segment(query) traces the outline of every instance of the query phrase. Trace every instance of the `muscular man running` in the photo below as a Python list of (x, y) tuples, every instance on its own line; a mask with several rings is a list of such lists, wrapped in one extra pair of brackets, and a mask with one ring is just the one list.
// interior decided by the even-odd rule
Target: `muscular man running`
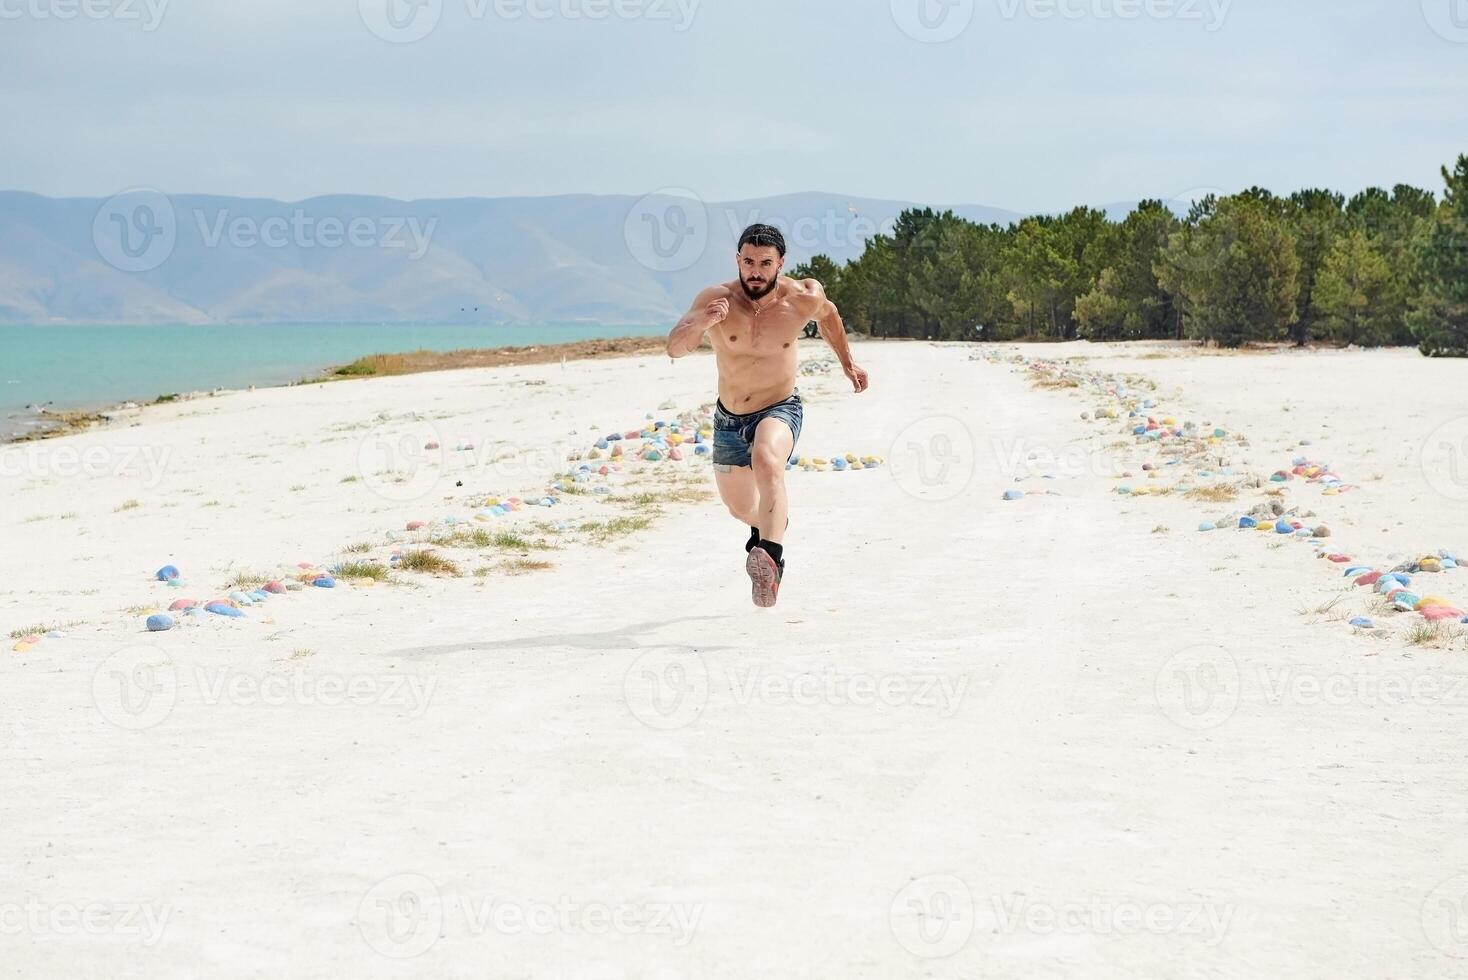
[(806, 324), (814, 319), (858, 394), (868, 388), (868, 373), (853, 362), (842, 319), (817, 280), (781, 277), (786, 249), (780, 230), (758, 223), (742, 233), (737, 254), (737, 280), (703, 289), (669, 336), (666, 350), (673, 359), (698, 349), (706, 333), (716, 354), (718, 385), (713, 460), (719, 493), (732, 516), (750, 526), (746, 563), (755, 606), (774, 606), (784, 570), (783, 537), (789, 521), (784, 473), (802, 429), (803, 407), (795, 382), (798, 365), (798, 338)]

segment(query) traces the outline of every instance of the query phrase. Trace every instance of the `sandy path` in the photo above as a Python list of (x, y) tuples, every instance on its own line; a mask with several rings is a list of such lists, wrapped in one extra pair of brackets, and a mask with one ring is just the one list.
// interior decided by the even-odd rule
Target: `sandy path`
[[(1107, 441), (1077, 419), (1077, 395), (1035, 391), (1006, 366), (968, 361), (963, 348), (864, 345), (874, 390), (855, 399), (840, 378), (802, 380), (811, 400), (802, 449), (890, 454), (885, 470), (793, 474), (789, 580), (772, 614), (749, 608), (737, 527), (712, 504), (674, 507), (630, 545), (557, 553), (549, 573), (281, 598), (274, 624), (222, 624), (148, 637), (121, 613), (1, 661), (5, 731), (0, 865), (8, 868), (3, 960), (14, 975), (445, 976), (1435, 977), (1453, 975), (1468, 945), (1442, 901), (1468, 894), (1463, 730), (1468, 681), (1461, 657), (1356, 636), (1296, 611), (1333, 587), (1305, 548), (1270, 549), (1246, 535), (1190, 535), (1200, 507), (1177, 500), (1117, 501), (1108, 476), (1077, 466), (1044, 483), (1062, 494), (1000, 504), (1018, 449), (1071, 458)], [(291, 480), (315, 484), (288, 508), (258, 498), (254, 528), (226, 528), (195, 507), (168, 558), (183, 567), (281, 562), (281, 533), (311, 559), (426, 508), (353, 496), (350, 511), (330, 492), (355, 455), (354, 441), (291, 448), (316, 427), (366, 419), (411, 395), (474, 428), (475, 399), (547, 443), (567, 428), (638, 419), (665, 397), (696, 405), (708, 365), (584, 366), (559, 388), (550, 366), (243, 395), (207, 419), (151, 417), (131, 437), (175, 450), (167, 478), (235, 501)], [(74, 507), (97, 567), (114, 568), (160, 527), (147, 506), (118, 513), (94, 491), (70, 505), (39, 479), (17, 489), (26, 513)], [(32, 613), (33, 596), (64, 587), (83, 546), (58, 539), (24, 579), (1, 582), (6, 611)], [(65, 596), (70, 616), (162, 591), (123, 569), (96, 576), (103, 596)], [(235, 446), (223, 461), (196, 448), (201, 425), (228, 425)], [(17, 519), (5, 529), (40, 549), (58, 525)], [(65, 914), (101, 903), (109, 919), (76, 935)], [(159, 707), (119, 714), (119, 696), (152, 687)], [(1192, 362), (1128, 361), (1128, 368), (1163, 379)], [(574, 396), (589, 410), (535, 423)], [(246, 458), (270, 443), (278, 473)], [(132, 659), (118, 649), (141, 641), (162, 652)], [(1417, 686), (1400, 700), (1382, 685), (1393, 679)], [(101, 665), (152, 666), (116, 679)], [(355, 697), (320, 686), (338, 677)]]

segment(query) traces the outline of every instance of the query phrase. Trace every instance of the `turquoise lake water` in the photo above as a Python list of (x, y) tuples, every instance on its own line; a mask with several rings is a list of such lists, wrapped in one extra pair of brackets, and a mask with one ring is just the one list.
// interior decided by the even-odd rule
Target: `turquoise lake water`
[(663, 333), (663, 328), (647, 326), (575, 324), (500, 325), (436, 324), (253, 324), (245, 325), (0, 325), (0, 442), (36, 425), (37, 412), (25, 406), (49, 406), (54, 409), (109, 407), (125, 400), (150, 401), (162, 394), (290, 383), (367, 354), (514, 346)]

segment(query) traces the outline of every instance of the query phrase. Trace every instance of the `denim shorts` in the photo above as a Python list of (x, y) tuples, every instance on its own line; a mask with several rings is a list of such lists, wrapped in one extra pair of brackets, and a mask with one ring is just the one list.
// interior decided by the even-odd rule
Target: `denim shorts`
[[(751, 450), (758, 426), (765, 418), (776, 418), (788, 424), (796, 443), (800, 436), (803, 419), (803, 407), (798, 389), (788, 398), (750, 414), (736, 415), (727, 411), (721, 401), (717, 402), (714, 417), (713, 464), (721, 466), (747, 467), (751, 465)], [(792, 444), (792, 460), (794, 455)]]

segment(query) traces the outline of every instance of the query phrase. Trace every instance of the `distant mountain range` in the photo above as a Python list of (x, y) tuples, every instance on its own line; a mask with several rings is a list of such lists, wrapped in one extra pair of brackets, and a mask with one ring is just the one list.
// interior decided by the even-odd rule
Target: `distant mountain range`
[[(317, 197), (302, 202), (134, 191), (111, 198), (51, 198), (23, 192), (0, 192), (0, 322), (216, 323), (221, 322), (576, 322), (663, 325), (683, 312), (699, 287), (734, 277), (735, 241), (745, 225), (761, 220), (783, 228), (789, 245), (789, 266), (822, 252), (841, 263), (860, 255), (867, 239), (886, 230), (910, 202), (866, 199), (816, 192), (734, 202), (705, 202), (672, 189), (648, 197), (572, 195), (532, 198), (472, 198), (406, 201), (364, 196)], [(1009, 224), (1022, 214), (978, 205), (933, 205), (978, 222)]]

